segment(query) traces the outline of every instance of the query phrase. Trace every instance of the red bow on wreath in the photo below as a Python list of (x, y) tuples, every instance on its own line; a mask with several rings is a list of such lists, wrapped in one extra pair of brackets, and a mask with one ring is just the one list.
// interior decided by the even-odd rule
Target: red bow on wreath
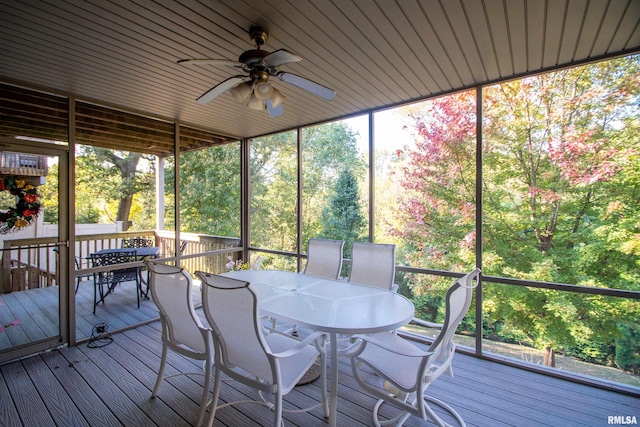
[(5, 212), (0, 212), (0, 233), (5, 234), (29, 225), (35, 220), (41, 209), (41, 205), (38, 201), (39, 196), (35, 186), (28, 184), (23, 179), (19, 179), (14, 175), (10, 175), (0, 180), (0, 191), (8, 191), (17, 198), (16, 206)]

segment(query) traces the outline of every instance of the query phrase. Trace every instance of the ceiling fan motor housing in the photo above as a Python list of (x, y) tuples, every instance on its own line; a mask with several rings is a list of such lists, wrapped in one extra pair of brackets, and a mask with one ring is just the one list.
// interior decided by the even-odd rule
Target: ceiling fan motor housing
[(258, 26), (251, 26), (249, 32), (251, 40), (257, 45), (258, 49), (262, 45), (266, 43), (268, 39), (268, 33), (266, 29), (262, 27)]
[[(265, 44), (268, 39), (268, 34), (265, 28), (258, 26), (252, 26), (249, 32), (251, 39), (256, 45), (256, 49), (247, 50), (239, 56), (239, 61), (245, 65), (247, 71), (258, 70), (267, 70), (268, 72), (277, 71), (268, 69), (266, 68), (263, 59), (271, 53), (261, 49), (261, 46)], [(252, 77), (255, 81), (256, 77), (252, 76)]]
[(239, 57), (239, 62), (246, 64), (246, 66), (251, 67), (261, 64), (264, 57), (266, 57), (270, 52), (263, 50), (253, 49), (243, 52)]

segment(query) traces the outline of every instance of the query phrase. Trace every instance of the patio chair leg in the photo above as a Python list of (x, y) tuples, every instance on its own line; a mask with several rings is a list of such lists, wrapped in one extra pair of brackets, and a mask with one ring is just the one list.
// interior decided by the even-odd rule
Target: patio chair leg
[[(103, 286), (102, 284), (96, 285), (94, 283), (94, 297), (93, 314), (95, 314), (96, 307), (98, 303), (103, 302), (104, 302), (104, 291)], [(100, 299), (98, 299), (98, 290), (99, 288)]]
[(137, 299), (137, 307), (140, 308), (140, 295), (142, 292), (142, 286), (139, 280), (136, 280), (137, 292), (136, 291)]

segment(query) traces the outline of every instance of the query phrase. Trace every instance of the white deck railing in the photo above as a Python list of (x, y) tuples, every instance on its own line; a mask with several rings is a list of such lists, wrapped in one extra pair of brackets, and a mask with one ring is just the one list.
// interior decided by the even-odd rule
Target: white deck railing
[[(181, 262), (182, 266), (192, 273), (197, 270), (213, 272), (224, 272), (228, 254), (221, 253), (197, 256), (199, 254), (230, 248), (234, 248), (240, 246), (240, 239), (191, 233), (181, 233), (182, 245), (177, 246), (181, 254), (176, 253), (176, 246), (173, 231), (149, 230), (147, 231), (134, 231), (76, 235), (76, 252), (81, 270), (91, 267), (89, 260), (90, 254), (102, 249), (121, 248), (123, 239), (138, 237), (154, 239), (154, 245), (160, 247), (160, 258), (171, 258), (178, 255), (186, 257)], [(58, 245), (58, 237), (38, 237), (34, 238), (7, 240), (3, 241), (2, 254), (0, 260), (0, 293), (58, 285), (59, 262), (56, 249)]]

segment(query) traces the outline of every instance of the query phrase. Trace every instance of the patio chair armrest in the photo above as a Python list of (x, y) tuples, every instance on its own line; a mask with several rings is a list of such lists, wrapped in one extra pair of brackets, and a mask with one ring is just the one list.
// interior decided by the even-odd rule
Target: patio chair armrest
[(300, 341), (294, 346), (284, 351), (277, 353), (271, 353), (271, 355), (277, 358), (286, 358), (294, 355), (304, 349), (311, 344), (314, 343), (315, 347), (320, 350), (317, 344), (317, 340), (324, 341), (325, 334), (321, 332), (315, 332)]
[(442, 329), (443, 325), (444, 324), (431, 322), (419, 319), (414, 317), (411, 321), (410, 323), (425, 327), (440, 329)]
[[(92, 258), (90, 257), (81, 257), (76, 255), (74, 258), (75, 267), (77, 270), (89, 268), (91, 267), (91, 262)], [(83, 266), (83, 261), (87, 261), (84, 263), (85, 265)]]
[[(428, 356), (434, 352), (424, 351), (392, 332), (383, 332), (369, 335), (355, 335), (351, 338), (355, 343), (354, 345), (345, 350), (345, 355), (350, 356), (359, 354), (363, 350), (366, 345), (374, 345), (390, 352), (409, 357), (423, 357)], [(361, 348), (357, 347), (359, 343), (362, 347)]]

